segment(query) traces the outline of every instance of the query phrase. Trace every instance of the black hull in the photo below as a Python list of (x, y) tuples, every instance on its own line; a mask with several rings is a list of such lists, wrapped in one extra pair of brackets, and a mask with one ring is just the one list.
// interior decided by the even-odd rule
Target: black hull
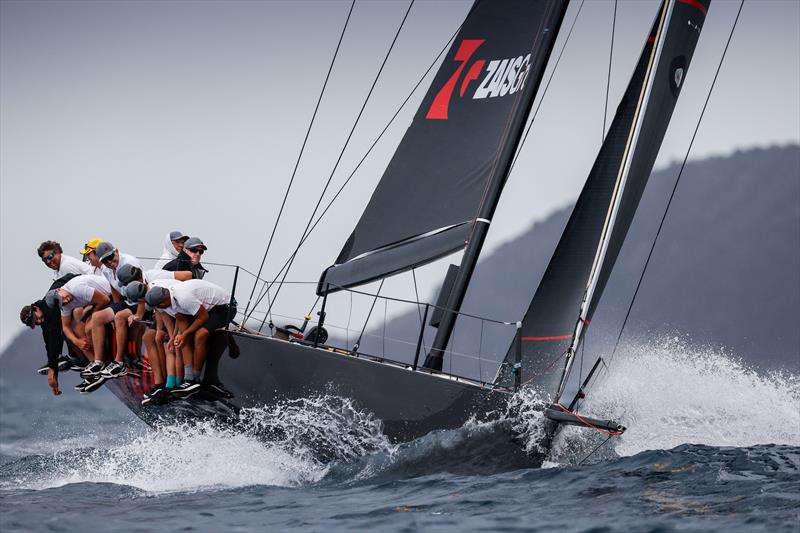
[(410, 441), (436, 430), (460, 428), (471, 418), (486, 420), (503, 415), (508, 397), (508, 392), (443, 375), (411, 370), (403, 366), (276, 339), (233, 332), (242, 354), (234, 360), (224, 354), (219, 369), (220, 378), (235, 397), (224, 401), (211, 401), (194, 397), (160, 406), (141, 406), (143, 395), (152, 386), (150, 374), (137, 372), (109, 381), (106, 386), (145, 422), (152, 424), (160, 418), (168, 419), (203, 416), (230, 417), (240, 409), (273, 405), (282, 401), (326, 395), (332, 395), (352, 399), (357, 407), (371, 413), (382, 422), (384, 434), (394, 442)]

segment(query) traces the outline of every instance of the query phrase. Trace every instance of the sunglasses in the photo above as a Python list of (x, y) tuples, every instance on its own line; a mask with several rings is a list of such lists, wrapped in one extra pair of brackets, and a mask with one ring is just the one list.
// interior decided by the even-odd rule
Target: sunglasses
[(55, 252), (51, 252), (51, 253), (45, 256), (42, 256), (42, 261), (46, 263), (54, 259), (55, 255), (56, 255)]
[(195, 248), (193, 249), (192, 248), (188, 249), (189, 252), (201, 255), (203, 255), (204, 251), (204, 249), (200, 248)]
[(116, 252), (113, 252), (115, 253), (111, 255), (101, 260), (101, 261), (103, 264), (107, 264), (111, 262), (116, 256)]

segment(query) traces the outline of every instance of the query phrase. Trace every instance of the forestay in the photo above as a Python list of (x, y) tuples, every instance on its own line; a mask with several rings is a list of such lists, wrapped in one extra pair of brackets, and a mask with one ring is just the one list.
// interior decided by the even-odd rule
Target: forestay
[[(568, 372), (572, 356), (585, 328), (589, 323), (615, 262), (651, 172), (688, 69), (711, 0), (665, 0), (661, 5), (638, 62), (603, 144), (554, 253), (523, 320), (521, 335), (524, 377), (546, 393), (556, 396), (559, 391), (559, 382)], [(513, 361), (516, 349), (515, 339), (506, 357), (507, 362)]]

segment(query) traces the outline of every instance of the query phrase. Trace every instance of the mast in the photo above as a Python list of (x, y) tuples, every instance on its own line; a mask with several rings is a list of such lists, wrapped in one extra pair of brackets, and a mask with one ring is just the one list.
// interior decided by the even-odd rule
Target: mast
[(531, 110), (532, 104), (539, 87), (565, 13), (569, 3), (563, 2), (558, 5), (551, 4), (543, 19), (543, 23), (531, 50), (532, 71), (536, 74), (532, 83), (528, 83), (520, 99), (515, 102), (515, 110), (520, 105), (524, 106), (522, 112), (513, 114), (502, 143), (502, 153), (495, 163), (500, 169), (488, 183), (470, 234), (468, 238), (460, 266), (449, 295), (431, 349), (424, 363), (424, 367), (438, 371), (442, 370), (444, 353), (447, 347), (467, 290), (501, 194), (510, 172), (514, 154), (520, 141)]

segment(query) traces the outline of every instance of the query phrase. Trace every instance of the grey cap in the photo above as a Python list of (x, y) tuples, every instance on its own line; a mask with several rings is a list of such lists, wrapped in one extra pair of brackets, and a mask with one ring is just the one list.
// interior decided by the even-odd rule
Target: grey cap
[(102, 261), (107, 258), (111, 256), (116, 250), (114, 246), (109, 242), (104, 241), (97, 246), (96, 250), (96, 254), (101, 262)]
[(190, 237), (184, 244), (184, 248), (190, 249), (193, 248), (200, 247), (204, 250), (209, 249), (204, 244), (202, 240), (196, 237)]
[(139, 268), (127, 263), (119, 267), (116, 271), (116, 275), (119, 282), (122, 286), (125, 286), (132, 282), (136, 280), (141, 271)]
[(169, 236), (170, 240), (174, 241), (183, 239), (187, 239), (190, 237), (189, 236), (182, 232), (178, 230), (177, 230), (169, 232)]
[(144, 298), (147, 292), (147, 287), (142, 283), (138, 281), (131, 281), (126, 285), (125, 290), (125, 294), (127, 301), (131, 303), (135, 303)]
[(150, 288), (147, 292), (145, 296), (145, 300), (146, 304), (152, 307), (156, 307), (166, 300), (168, 293), (168, 291), (165, 287), (155, 286)]
[(63, 301), (62, 297), (57, 290), (53, 289), (53, 290), (48, 291), (45, 297), (45, 303), (50, 307), (61, 307)]

